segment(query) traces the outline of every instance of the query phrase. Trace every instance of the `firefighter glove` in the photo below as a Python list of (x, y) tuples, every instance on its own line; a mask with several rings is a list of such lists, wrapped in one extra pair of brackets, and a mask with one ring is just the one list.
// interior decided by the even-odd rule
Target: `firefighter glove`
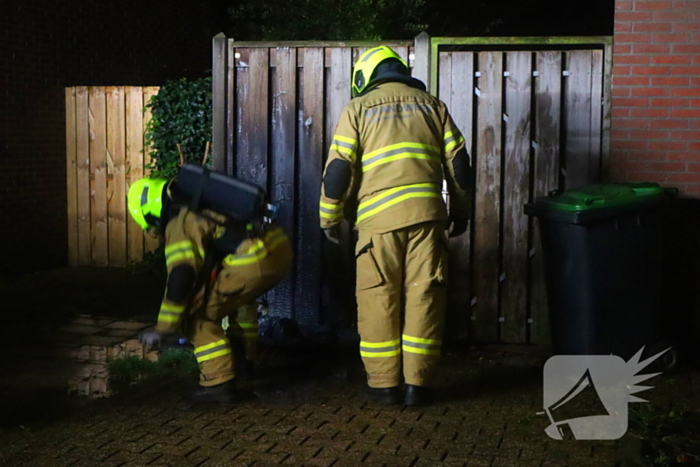
[(139, 334), (139, 341), (143, 344), (151, 348), (159, 346), (162, 339), (162, 335), (158, 332), (154, 331), (144, 331)]
[(456, 237), (462, 235), (467, 229), (469, 221), (467, 218), (450, 218), (448, 230), (450, 238)]
[(339, 245), (341, 243), (340, 236), (340, 230), (339, 225), (336, 225), (330, 228), (324, 229), (323, 228), (326, 238), (331, 242)]

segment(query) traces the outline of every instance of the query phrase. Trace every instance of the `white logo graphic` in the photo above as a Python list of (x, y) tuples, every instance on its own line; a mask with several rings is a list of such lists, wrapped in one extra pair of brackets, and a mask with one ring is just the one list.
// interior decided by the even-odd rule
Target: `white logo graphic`
[(644, 347), (627, 362), (618, 356), (610, 355), (563, 355), (550, 357), (544, 365), (544, 393), (543, 402), (545, 411), (551, 423), (544, 431), (553, 439), (573, 438), (580, 440), (611, 440), (618, 439), (626, 433), (628, 426), (628, 402), (648, 402), (632, 395), (653, 387), (636, 385), (662, 373), (636, 375), (643, 369), (667, 351), (667, 349), (639, 363)]

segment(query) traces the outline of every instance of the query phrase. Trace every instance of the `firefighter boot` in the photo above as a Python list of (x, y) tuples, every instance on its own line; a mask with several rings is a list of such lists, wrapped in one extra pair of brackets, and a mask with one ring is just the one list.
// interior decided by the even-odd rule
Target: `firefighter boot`
[(374, 388), (367, 385), (363, 389), (363, 391), (368, 398), (376, 402), (386, 405), (394, 405), (400, 403), (400, 396), (398, 386), (394, 387), (386, 388)]
[(195, 402), (204, 402), (202, 403), (213, 402), (223, 404), (231, 404), (235, 403), (237, 399), (236, 394), (236, 387), (235, 380), (230, 380), (220, 384), (212, 386), (201, 386), (193, 391), (191, 394), (191, 399)]
[(428, 387), (406, 384), (406, 388), (405, 397), (404, 401), (406, 405), (411, 406), (423, 406), (430, 405), (433, 400), (433, 394), (432, 389)]

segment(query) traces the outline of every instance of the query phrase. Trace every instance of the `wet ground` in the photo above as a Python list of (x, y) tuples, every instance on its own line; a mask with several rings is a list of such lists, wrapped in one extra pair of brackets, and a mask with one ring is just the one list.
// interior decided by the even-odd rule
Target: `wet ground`
[[(31, 373), (38, 376), (19, 385), (13, 376), (22, 366), (21, 351), (0, 364), (0, 466), (236, 466), (297, 465), (320, 466), (541, 466), (652, 466), (695, 465), (693, 440), (700, 407), (700, 370), (687, 365), (673, 375), (661, 375), (645, 384), (656, 387), (639, 395), (651, 402), (633, 405), (632, 426), (623, 441), (552, 440), (543, 432), (550, 422), (542, 412), (542, 349), (463, 348), (444, 357), (439, 372), (438, 402), (431, 407), (382, 406), (365, 400), (359, 392), (363, 379), (362, 367), (354, 345), (324, 346), (300, 343), (291, 346), (265, 348), (255, 380), (240, 383), (246, 399), (231, 406), (192, 404), (185, 395), (195, 382), (185, 376), (149, 381), (102, 400), (68, 397), (62, 389), (40, 377), (51, 371), (51, 362)], [(153, 277), (155, 292), (146, 287), (147, 280), (112, 272), (66, 272), (33, 278), (34, 283), (53, 284), (53, 297), (25, 295), (35, 304), (48, 304), (53, 298), (60, 316), (83, 313), (98, 304), (101, 316), (114, 311), (120, 320), (152, 315), (160, 297), (161, 278)], [(35, 337), (30, 331), (37, 323), (4, 323), (6, 356), (18, 342)], [(62, 320), (56, 316), (43, 319), (41, 328), (49, 331)], [(24, 303), (31, 316), (41, 317), (42, 311)], [(22, 297), (20, 282), (10, 289)], [(122, 290), (128, 284), (133, 295), (126, 297)]]

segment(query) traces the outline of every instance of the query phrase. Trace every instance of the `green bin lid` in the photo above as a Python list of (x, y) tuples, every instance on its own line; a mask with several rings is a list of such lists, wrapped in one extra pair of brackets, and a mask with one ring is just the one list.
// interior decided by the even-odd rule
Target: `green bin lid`
[(535, 199), (536, 204), (548, 210), (574, 212), (589, 211), (593, 210), (647, 202), (662, 197), (667, 193), (667, 189), (661, 188), (658, 183), (644, 182), (644, 183), (610, 184), (589, 185), (560, 192), (553, 192), (548, 196)]

